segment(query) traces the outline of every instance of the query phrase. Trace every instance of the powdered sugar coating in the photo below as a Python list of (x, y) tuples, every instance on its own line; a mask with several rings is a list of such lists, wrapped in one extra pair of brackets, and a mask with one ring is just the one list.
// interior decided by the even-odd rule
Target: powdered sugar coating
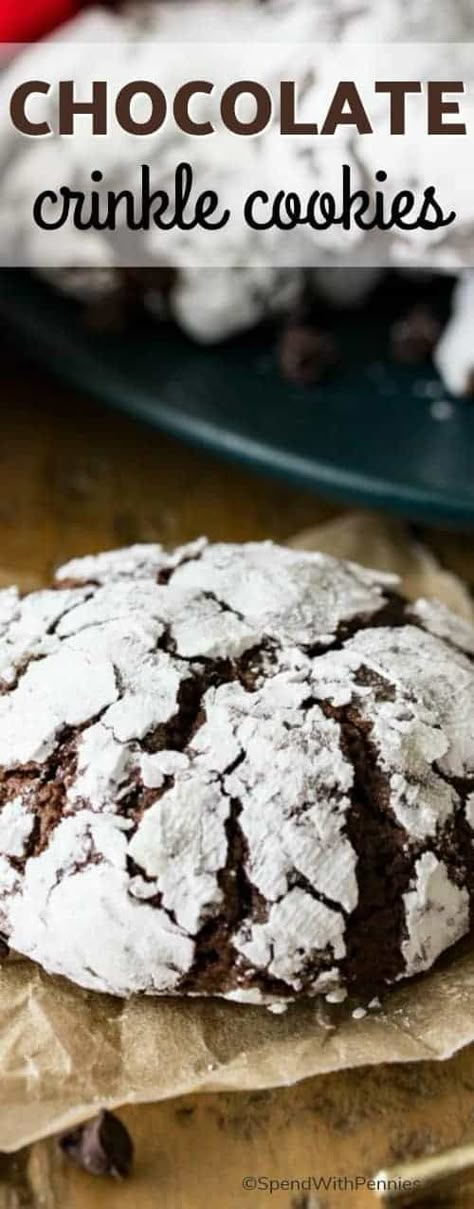
[[(345, 953), (344, 934), (344, 920), (342, 916), (295, 887), (270, 909), (268, 920), (263, 924), (255, 924), (251, 932), (245, 924), (235, 941), (237, 950), (253, 965), (264, 970), (286, 984), (294, 993), (304, 988), (301, 976), (307, 964), (329, 947), (332, 951), (334, 958), (343, 958)], [(307, 990), (314, 991), (325, 989), (325, 984), (317, 976)]]
[(455, 614), (441, 602), (422, 598), (417, 601), (413, 610), (414, 616), (420, 619), (426, 629), (431, 633), (448, 641), (470, 655), (474, 655), (474, 632), (471, 624)]
[[(207, 545), (202, 539), (168, 555), (160, 546), (143, 546), (75, 560), (59, 570), (56, 588), (20, 599), (14, 590), (0, 593), (0, 661), (4, 671), (0, 710), (0, 928), (20, 952), (85, 986), (114, 993), (220, 994), (241, 1002), (267, 1002), (315, 993), (337, 994), (345, 986), (392, 981), (427, 967), (468, 928), (473, 883), (470, 829), (474, 815), (474, 697), (473, 630), (430, 601), (407, 607), (394, 593), (396, 579), (324, 556), (256, 543), (241, 546)], [(371, 950), (370, 929), (379, 912), (387, 956)]]
[(136, 544), (131, 546), (71, 560), (59, 568), (56, 573), (57, 582), (76, 579), (101, 583), (122, 579), (127, 580), (154, 578), (160, 571), (172, 570), (186, 560), (199, 557), (206, 544), (205, 539), (200, 539), (167, 553), (159, 543)]
[(252, 625), (254, 639), (259, 642), (264, 634), (286, 645), (326, 644), (330, 642), (342, 621), (349, 621), (356, 615), (375, 612), (383, 602), (383, 588), (396, 586), (395, 576), (374, 573), (354, 564), (338, 562), (326, 555), (291, 550), (274, 546), (270, 541), (237, 546), (216, 545), (207, 547), (203, 557), (196, 563), (184, 562), (179, 566), (173, 579), (174, 588), (180, 593), (189, 587), (193, 593), (200, 590), (226, 602), (225, 606)]
[(165, 907), (189, 934), (194, 935), (210, 913), (215, 914), (222, 901), (222, 893), (216, 876), (226, 863), (227, 847), (225, 824), (229, 814), (229, 802), (215, 778), (196, 775), (177, 779), (175, 785), (147, 810), (129, 846), (129, 855), (144, 872), (147, 878), (154, 878)]
[(34, 826), (34, 815), (24, 806), (21, 794), (5, 804), (0, 815), (0, 851), (7, 857), (14, 857), (21, 858), (24, 854), (26, 845)]
[(431, 853), (425, 853), (416, 864), (416, 876), (413, 887), (405, 896), (406, 921), (408, 937), (403, 946), (407, 974), (414, 974), (429, 968), (442, 951), (464, 935), (469, 925), (469, 896), (466, 889), (457, 887), (449, 878), (445, 866)]
[(173, 924), (166, 912), (136, 900), (128, 892), (129, 879), (126, 870), (126, 837), (116, 820), (99, 821), (85, 812), (80, 818), (67, 818), (58, 826), (47, 850), (26, 865), (22, 892), (12, 894), (8, 912), (9, 929), (16, 948), (38, 961), (48, 970), (63, 973), (81, 985), (125, 996), (144, 989), (156, 993), (173, 990), (192, 961), (194, 949), (192, 940)]
[[(237, 765), (223, 779), (227, 794), (241, 803), (240, 824), (248, 846), (248, 871), (252, 883), (268, 902), (277, 902), (288, 892), (293, 875), (298, 874), (308, 879), (315, 891), (326, 895), (348, 911), (357, 905), (355, 855), (345, 835), (345, 821), (354, 771), (341, 752), (338, 724), (324, 717), (317, 705), (301, 714), (300, 706), (308, 692), (308, 683), (299, 684), (295, 707), (294, 682), (289, 678), (277, 676), (250, 696), (239, 685), (231, 684), (209, 692), (206, 699), (206, 721), (193, 739), (193, 748), (198, 754), (198, 762), (224, 773), (223, 764)], [(288, 689), (288, 704), (283, 703), (281, 679)], [(276, 681), (277, 694), (271, 691)]]

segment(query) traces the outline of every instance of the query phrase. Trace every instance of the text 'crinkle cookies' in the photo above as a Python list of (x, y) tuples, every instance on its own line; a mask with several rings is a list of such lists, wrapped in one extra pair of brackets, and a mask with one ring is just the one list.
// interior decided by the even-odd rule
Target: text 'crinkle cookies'
[(395, 578), (323, 556), (265, 544), (210, 545), (201, 540), (170, 554), (155, 544), (75, 560), (60, 570), (53, 588), (21, 597), (14, 588), (0, 592), (0, 928), (14, 949), (83, 986), (127, 997), (130, 993), (219, 995), (244, 1002), (263, 1003), (346, 989), (366, 992), (426, 969), (469, 929), (474, 890), (474, 629), (437, 604), (422, 600), (411, 606), (397, 594)]

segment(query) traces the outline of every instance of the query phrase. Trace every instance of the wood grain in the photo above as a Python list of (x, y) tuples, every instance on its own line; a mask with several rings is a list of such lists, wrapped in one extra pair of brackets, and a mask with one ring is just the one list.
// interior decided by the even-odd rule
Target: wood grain
[[(369, 1209), (373, 1197), (365, 1190), (312, 1192), (300, 1187), (244, 1192), (241, 1179), (250, 1175), (297, 1181), (312, 1175), (367, 1175), (385, 1164), (474, 1138), (474, 1047), (443, 1064), (430, 1063), (349, 1072), (306, 1081), (295, 1088), (241, 1095), (209, 1095), (123, 1111), (137, 1146), (134, 1178), (122, 1184), (90, 1178), (66, 1164), (54, 1141), (39, 1144), (14, 1157), (0, 1156), (0, 1209), (216, 1209)], [(2, 440), (0, 444), (0, 562), (3, 582), (17, 580), (26, 588), (46, 581), (54, 564), (71, 556), (127, 542), (157, 540), (172, 544), (206, 533), (214, 539), (284, 538), (335, 514), (338, 509), (305, 493), (256, 476), (151, 431), (62, 387), (4, 344), (2, 384)], [(472, 543), (449, 533), (422, 530), (422, 536), (450, 566), (474, 583)], [(457, 1204), (474, 1204), (473, 1191)]]

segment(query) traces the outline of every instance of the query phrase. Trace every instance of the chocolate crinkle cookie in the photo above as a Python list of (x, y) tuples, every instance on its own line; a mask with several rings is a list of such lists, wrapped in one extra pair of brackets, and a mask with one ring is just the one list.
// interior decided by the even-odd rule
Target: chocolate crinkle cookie
[(213, 545), (200, 540), (169, 554), (153, 544), (74, 560), (59, 571), (53, 588), (21, 597), (14, 588), (0, 592), (0, 932), (14, 949), (83, 986), (116, 994), (217, 995), (247, 1003), (267, 1003), (347, 989), (364, 992), (421, 972), (469, 930), (474, 890), (474, 629), (434, 602), (405, 603), (393, 577), (324, 556), (263, 544)]

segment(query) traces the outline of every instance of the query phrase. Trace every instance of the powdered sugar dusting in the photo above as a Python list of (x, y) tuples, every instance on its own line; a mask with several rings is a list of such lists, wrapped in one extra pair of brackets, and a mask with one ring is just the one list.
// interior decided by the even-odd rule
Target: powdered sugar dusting
[[(396, 580), (326, 556), (283, 549), (269, 543), (229, 546), (195, 542), (169, 555), (159, 546), (141, 546), (73, 561), (60, 570), (57, 588), (20, 599), (15, 590), (0, 593), (0, 774), (0, 926), (20, 952), (86, 986), (115, 993), (219, 993), (241, 1002), (284, 1001), (302, 993), (341, 996), (357, 957), (357, 913), (370, 910), (355, 811), (375, 811), (382, 843), (398, 844), (402, 930), (387, 937), (397, 957), (387, 981), (426, 968), (468, 928), (469, 891), (459, 871), (471, 857), (464, 850), (455, 880), (442, 853), (445, 830), (451, 828), (450, 849), (461, 813), (473, 827), (474, 699), (473, 630), (430, 602), (392, 604)], [(375, 791), (351, 747), (355, 735), (378, 773)]]
[(16, 589), (7, 590), (0, 592), (0, 679), (9, 684), (14, 681), (19, 668), (30, 658), (42, 657), (55, 649), (54, 637), (51, 632), (56, 624), (62, 619), (68, 607), (80, 604), (88, 594), (80, 589), (73, 593), (46, 591), (36, 593), (21, 600)]
[(413, 610), (414, 615), (421, 619), (426, 629), (437, 636), (447, 640), (464, 651), (474, 655), (474, 632), (471, 624), (455, 614), (441, 602), (434, 600), (419, 599), (416, 603)]
[[(84, 986), (125, 996), (145, 988), (150, 992), (172, 991), (193, 961), (193, 941), (175, 926), (164, 911), (133, 899), (128, 892), (129, 879), (124, 867), (127, 841), (120, 831), (116, 835), (116, 843), (112, 845), (112, 832), (101, 836), (103, 828), (85, 818), (65, 819), (58, 828), (48, 850), (27, 864), (21, 892), (13, 893), (8, 909), (8, 928), (18, 950), (38, 961), (49, 971), (63, 973)], [(94, 854), (103, 859), (91, 862)]]
[(469, 895), (465, 888), (459, 888), (450, 880), (444, 864), (437, 859), (433, 853), (426, 853), (416, 862), (416, 880), (413, 888), (404, 897), (408, 938), (403, 944), (403, 952), (406, 964), (406, 975), (414, 974), (429, 968), (442, 951), (451, 945), (466, 932), (469, 924)]
[(129, 855), (148, 877), (156, 879), (162, 896), (163, 905), (189, 934), (194, 935), (202, 923), (218, 910), (223, 898), (216, 876), (226, 863), (227, 847), (225, 824), (229, 814), (229, 800), (224, 795), (219, 783), (207, 777), (185, 777), (181, 779), (153, 805), (146, 812), (129, 846)]
[(194, 746), (207, 765), (220, 765), (223, 752), (228, 763), (243, 755), (237, 767), (223, 778), (226, 792), (241, 803), (240, 825), (248, 845), (248, 869), (252, 882), (270, 902), (286, 895), (296, 872), (309, 879), (315, 890), (327, 895), (349, 911), (357, 904), (357, 885), (355, 875), (355, 855), (344, 833), (353, 775), (352, 765), (341, 754), (338, 724), (326, 719), (317, 706), (303, 713), (293, 706), (291, 691), (288, 708), (282, 707), (280, 690), (277, 705), (272, 705), (270, 694), (261, 689), (250, 696), (239, 686), (232, 684), (218, 689), (206, 702), (207, 723), (197, 732)]
[(302, 987), (301, 976), (307, 964), (327, 949), (331, 951), (333, 959), (342, 958), (345, 954), (343, 917), (298, 888), (294, 888), (271, 908), (267, 923), (256, 924), (251, 928), (244, 925), (235, 942), (237, 950), (242, 953), (251, 964), (268, 970), (271, 975), (282, 980), (296, 992)]
[(15, 766), (34, 761), (43, 761), (52, 753), (58, 733), (65, 726), (78, 726), (88, 721), (112, 703), (118, 696), (113, 664), (104, 651), (99, 652), (97, 641), (89, 652), (85, 644), (81, 651), (57, 647), (54, 653), (30, 663), (17, 688), (0, 698), (0, 765)]
[(137, 579), (142, 580), (155, 577), (160, 571), (171, 571), (185, 560), (198, 558), (206, 545), (206, 540), (202, 538), (179, 548), (168, 554), (160, 544), (137, 544), (129, 547), (75, 559), (61, 566), (56, 573), (56, 581), (69, 580), (98, 583), (123, 579)]
[(8, 857), (22, 857), (24, 853), (26, 844), (33, 830), (35, 818), (33, 813), (25, 807), (22, 797), (18, 796), (6, 803), (0, 815), (0, 851)]
[[(381, 770), (387, 774), (390, 806), (407, 833), (418, 839), (431, 835), (445, 822), (458, 803), (457, 789), (444, 778), (468, 776), (474, 769), (474, 678), (472, 666), (463, 654), (415, 627), (408, 625), (398, 628), (380, 627), (359, 632), (342, 649), (322, 656), (315, 667), (314, 695), (338, 705), (342, 702), (353, 701), (361, 718), (370, 724), (370, 737), (376, 748)], [(368, 683), (363, 683), (360, 672), (369, 672)]]
[(397, 584), (396, 577), (373, 573), (352, 564), (339, 562), (329, 556), (277, 547), (268, 542), (248, 544), (240, 547), (217, 545), (208, 547), (197, 564), (183, 563), (174, 575), (174, 585), (179, 591), (189, 587), (213, 594), (253, 626), (255, 639), (259, 641), (263, 632), (285, 644), (329, 643), (340, 623), (360, 614), (377, 612), (383, 602), (382, 589)]

